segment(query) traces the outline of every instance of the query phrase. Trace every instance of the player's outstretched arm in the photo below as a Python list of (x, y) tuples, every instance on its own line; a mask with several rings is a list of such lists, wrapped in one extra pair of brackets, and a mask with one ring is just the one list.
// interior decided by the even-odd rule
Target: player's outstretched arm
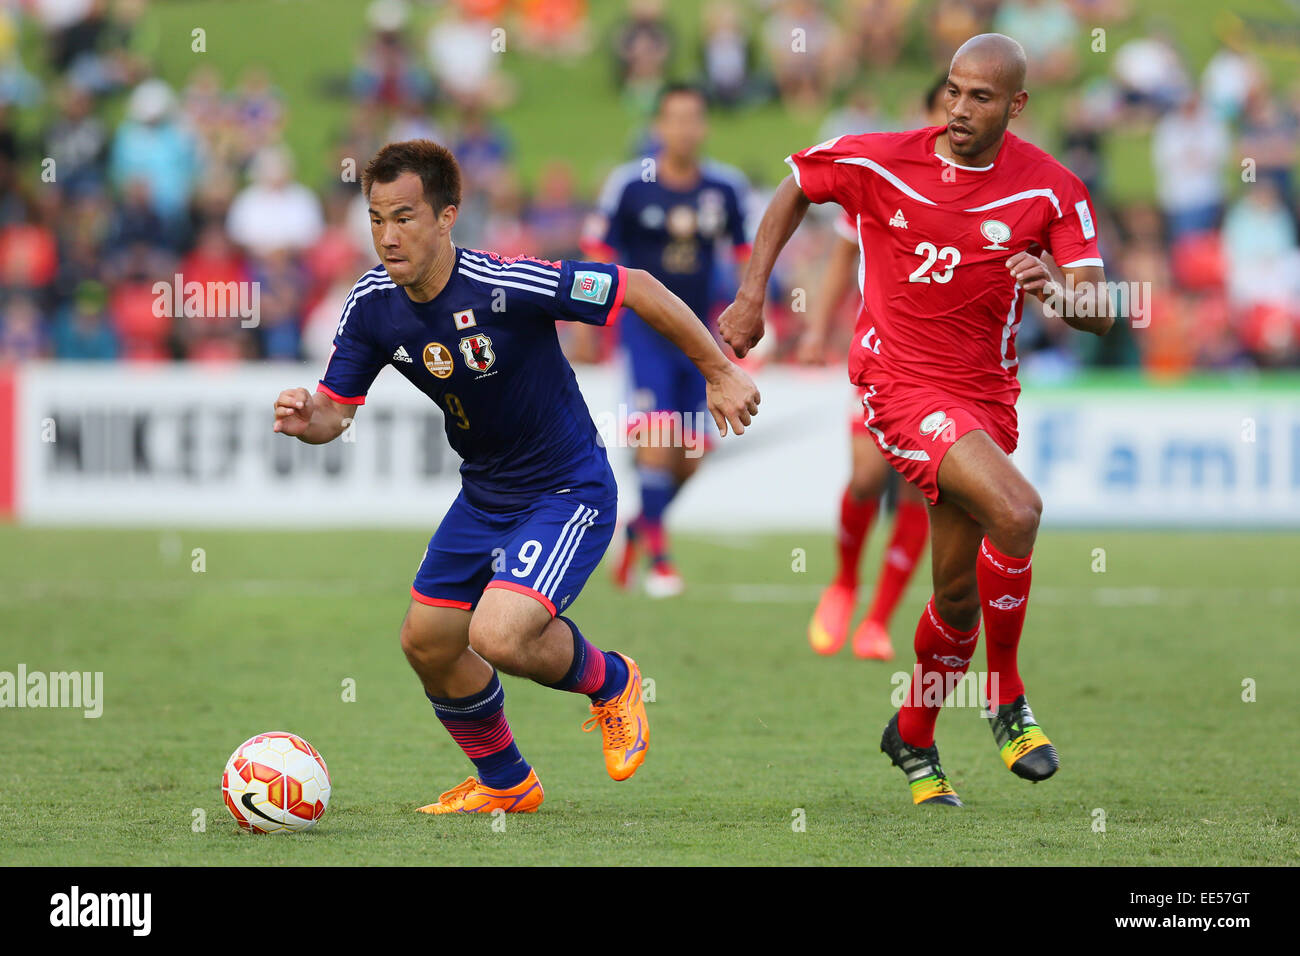
[(736, 434), (742, 434), (756, 412), (761, 396), (750, 377), (727, 359), (706, 327), (684, 302), (645, 270), (628, 269), (623, 303), (684, 353), (702, 373), (706, 380), (708, 405), (722, 436), (726, 436), (729, 425)]
[(285, 434), (310, 444), (324, 444), (336, 438), (350, 425), (357, 406), (339, 403), (320, 392), (311, 393), (306, 388), (287, 388), (279, 394), (274, 405), (275, 419), (272, 430)]
[(1063, 269), (1047, 256), (1037, 257), (1022, 251), (1007, 261), (1007, 267), (1023, 290), (1043, 302), (1050, 317), (1061, 317), (1071, 328), (1104, 336), (1114, 324), (1114, 318), (1110, 313), (1110, 299), (1105, 284), (1104, 268), (1096, 265), (1078, 266)]
[(749, 262), (735, 300), (719, 318), (719, 332), (738, 357), (743, 357), (762, 337), (764, 331), (762, 309), (768, 282), (777, 257), (803, 218), (811, 203), (792, 176), (788, 176), (777, 189), (758, 228)]

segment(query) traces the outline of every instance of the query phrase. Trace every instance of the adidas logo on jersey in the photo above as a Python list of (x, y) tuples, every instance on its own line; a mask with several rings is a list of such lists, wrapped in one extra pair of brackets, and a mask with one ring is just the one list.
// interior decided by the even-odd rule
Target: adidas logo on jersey
[(399, 346), (397, 350), (393, 353), (392, 360), (408, 363), (412, 363), (413, 361), (403, 346)]
[(889, 221), (890, 225), (897, 228), (908, 229), (908, 224), (902, 213), (901, 208), (900, 207)]

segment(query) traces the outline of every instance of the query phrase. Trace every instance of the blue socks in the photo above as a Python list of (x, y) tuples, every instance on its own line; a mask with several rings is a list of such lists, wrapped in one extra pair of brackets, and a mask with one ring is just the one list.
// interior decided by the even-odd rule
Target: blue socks
[(616, 696), (622, 691), (628, 679), (628, 666), (620, 654), (600, 650), (585, 639), (574, 622), (564, 616), (556, 618), (568, 626), (573, 636), (574, 652), (572, 664), (561, 680), (547, 686), (560, 690), (587, 694), (593, 702), (604, 701)]
[(426, 693), (438, 718), (476, 767), (478, 779), (489, 788), (501, 790), (512, 788), (522, 782), (531, 771), (514, 742), (512, 733), (504, 714), (504, 690), (495, 671), (484, 690), (468, 697), (452, 699), (438, 698)]

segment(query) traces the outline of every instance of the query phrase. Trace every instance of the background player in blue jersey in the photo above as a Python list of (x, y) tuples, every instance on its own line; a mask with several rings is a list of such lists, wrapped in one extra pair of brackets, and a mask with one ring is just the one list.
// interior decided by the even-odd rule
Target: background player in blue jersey
[(373, 242), (382, 264), (360, 278), (346, 301), (327, 368), (316, 391), (288, 388), (276, 398), (274, 430), (313, 444), (329, 442), (346, 430), (379, 370), (389, 364), (442, 408), (449, 443), (462, 458), (462, 491), (433, 535), (415, 578), (400, 641), (439, 718), (476, 767), (477, 774), (420, 810), (432, 813), (536, 810), (543, 797), (537, 775), (519, 752), (504, 714), (497, 669), (561, 690), (589, 695), (592, 715), (584, 729), (601, 729), (607, 772), (616, 780), (628, 779), (643, 762), (649, 739), (639, 671), (633, 659), (594, 647), (561, 611), (572, 603), (602, 556), (614, 531), (616, 486), (592, 419), (558, 343), (555, 320), (603, 324), (625, 303), (699, 368), (707, 383), (707, 405), (720, 431), (741, 433), (757, 410), (759, 394), (746, 374), (730, 363), (687, 305), (646, 272), (617, 265), (504, 257), (455, 247), (450, 236), (461, 200), (461, 173), (450, 151), (427, 140), (388, 144), (368, 164), (362, 182), (370, 207)]
[[(748, 259), (749, 245), (745, 212), (748, 188), (743, 176), (732, 168), (700, 158), (707, 131), (707, 103), (703, 92), (687, 84), (668, 85), (658, 99), (654, 131), (659, 147), (651, 161), (636, 160), (613, 171), (585, 230), (583, 248), (588, 257), (618, 261), (653, 274), (705, 321), (713, 304), (720, 249), (728, 245), (737, 261)], [(683, 582), (671, 563), (663, 530), (663, 516), (672, 499), (695, 471), (710, 439), (705, 412), (705, 379), (692, 363), (627, 301), (618, 330), (630, 377), (632, 410), (641, 415), (631, 428), (645, 428), (640, 438), (633, 434), (641, 496), (641, 514), (628, 525), (624, 551), (614, 570), (617, 585), (628, 587), (639, 550), (651, 559), (646, 592), (659, 598), (680, 593)]]

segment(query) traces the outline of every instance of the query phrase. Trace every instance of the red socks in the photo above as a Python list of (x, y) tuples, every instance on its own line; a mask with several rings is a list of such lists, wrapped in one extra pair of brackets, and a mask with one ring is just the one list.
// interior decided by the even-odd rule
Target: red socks
[(930, 747), (934, 741), (934, 728), (946, 693), (964, 676), (970, 664), (979, 634), (979, 626), (968, 632), (957, 631), (943, 622), (935, 610), (932, 597), (925, 607), (917, 627), (914, 642), (917, 661), (907, 695), (899, 711), (898, 728), (903, 741), (914, 747)]
[(997, 701), (993, 702), (994, 706), (1013, 702), (1025, 689), (1017, 668), (1017, 653), (1026, 613), (1031, 580), (1031, 556), (1020, 558), (1003, 555), (984, 537), (977, 560), (977, 581), (986, 633), (986, 646), (990, 686), (997, 674)]
[(840, 526), (837, 544), (839, 565), (835, 580), (836, 584), (856, 589), (858, 581), (858, 567), (861, 553), (871, 524), (878, 510), (878, 499), (874, 498), (863, 501), (854, 500), (847, 487), (841, 497)]
[(903, 501), (898, 504), (893, 533), (886, 550), (885, 558), (872, 603), (867, 618), (886, 628), (896, 606), (911, 577), (917, 563), (925, 548), (929, 532), (928, 509), (923, 503)]
[(640, 539), (653, 564), (664, 561), (667, 551), (666, 532), (661, 521), (648, 519), (643, 514), (633, 522), (632, 527), (634, 534)]
[[(996, 686), (995, 706), (1011, 703), (1025, 691), (1017, 667), (1017, 652), (1023, 627), (1031, 579), (1031, 556), (1017, 558), (1002, 554), (984, 537), (976, 564), (977, 584), (983, 612), (990, 688)], [(945, 695), (966, 673), (978, 638), (979, 626), (968, 632), (957, 631), (939, 618), (931, 598), (919, 620), (914, 642), (917, 659), (908, 693), (899, 712), (899, 732), (905, 742), (918, 748), (933, 745), (935, 724)]]

